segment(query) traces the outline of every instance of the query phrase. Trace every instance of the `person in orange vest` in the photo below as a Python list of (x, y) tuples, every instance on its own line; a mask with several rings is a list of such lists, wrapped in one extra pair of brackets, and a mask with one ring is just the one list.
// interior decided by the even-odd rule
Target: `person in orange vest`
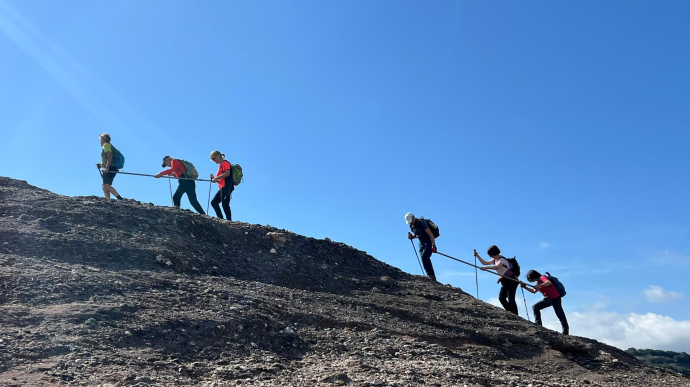
[(232, 215), (230, 205), (231, 195), (234, 189), (234, 184), (231, 177), (232, 169), (232, 165), (225, 159), (225, 155), (218, 150), (211, 152), (210, 159), (214, 162), (220, 165), (216, 175), (210, 174), (212, 182), (216, 182), (218, 184), (219, 190), (211, 201), (211, 203), (216, 213), (217, 217), (223, 219), (223, 214), (221, 211), (220, 204), (221, 204), (227, 220), (232, 220)]
[(155, 178), (159, 178), (162, 176), (171, 175), (177, 178), (183, 178), (178, 180), (178, 187), (173, 197), (173, 205), (179, 209), (181, 198), (186, 193), (191, 206), (200, 214), (205, 215), (203, 208), (200, 204), (197, 199), (195, 182), (194, 177), (188, 169), (192, 169), (193, 165), (185, 161), (172, 158), (171, 156), (164, 156), (162, 167), (166, 167), (170, 168), (155, 175)]

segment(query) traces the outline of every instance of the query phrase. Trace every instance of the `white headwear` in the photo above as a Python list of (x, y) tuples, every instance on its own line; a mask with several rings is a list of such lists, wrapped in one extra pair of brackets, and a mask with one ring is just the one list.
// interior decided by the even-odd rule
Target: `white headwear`
[(414, 216), (413, 214), (408, 212), (405, 216), (405, 220), (408, 225), (411, 223)]

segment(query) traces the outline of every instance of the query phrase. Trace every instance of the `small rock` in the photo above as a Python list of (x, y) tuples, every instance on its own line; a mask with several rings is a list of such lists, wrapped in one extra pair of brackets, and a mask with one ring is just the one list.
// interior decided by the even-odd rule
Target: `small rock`
[(171, 266), (172, 264), (173, 263), (169, 260), (168, 260), (165, 262), (167, 266)]
[(125, 336), (132, 336), (132, 333), (130, 331), (126, 331), (124, 332)]
[(277, 252), (275, 248), (271, 248), (270, 251), (271, 254), (276, 254)]
[(294, 335), (295, 333), (295, 331), (289, 327), (286, 327), (282, 332), (287, 335)]
[(374, 386), (382, 386), (386, 383), (384, 381), (378, 379), (374, 380), (371, 384)]
[(250, 344), (253, 348), (257, 349), (258, 347), (258, 345), (256, 343), (252, 342)]
[(324, 240), (328, 242), (332, 242), (333, 241), (329, 238), (327, 236)]
[(352, 380), (348, 377), (346, 373), (338, 373), (329, 376), (323, 379), (322, 382), (338, 384), (346, 384), (351, 382)]
[(189, 344), (191, 346), (196, 346), (196, 342), (194, 341), (190, 341)]

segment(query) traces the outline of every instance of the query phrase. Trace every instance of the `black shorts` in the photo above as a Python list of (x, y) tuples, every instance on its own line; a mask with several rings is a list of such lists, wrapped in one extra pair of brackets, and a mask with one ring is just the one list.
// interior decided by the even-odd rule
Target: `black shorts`
[(118, 169), (112, 166), (109, 167), (109, 172), (107, 173), (103, 173), (102, 175), (103, 185), (108, 184), (108, 185), (112, 185), (112, 183), (118, 171)]

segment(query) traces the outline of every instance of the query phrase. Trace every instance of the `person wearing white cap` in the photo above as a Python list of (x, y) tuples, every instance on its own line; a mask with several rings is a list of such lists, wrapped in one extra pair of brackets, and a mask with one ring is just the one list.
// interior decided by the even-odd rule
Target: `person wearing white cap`
[(410, 226), (412, 233), (408, 232), (408, 240), (419, 238), (419, 251), (421, 256), (424, 269), (426, 272), (428, 277), (435, 281), (436, 281), (435, 274), (431, 260), (431, 256), (436, 250), (435, 238), (429, 226), (428, 222), (424, 219), (418, 219), (411, 213), (407, 213), (405, 216), (405, 221)]

